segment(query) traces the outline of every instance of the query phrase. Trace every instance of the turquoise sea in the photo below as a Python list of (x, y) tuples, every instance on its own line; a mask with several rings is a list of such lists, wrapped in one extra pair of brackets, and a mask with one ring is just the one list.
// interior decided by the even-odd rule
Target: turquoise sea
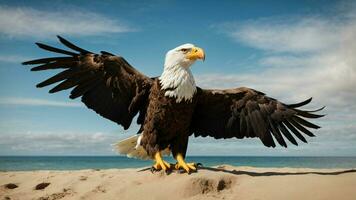
[[(68, 170), (91, 169), (127, 168), (147, 167), (152, 165), (152, 161), (145, 161), (118, 156), (0, 156), (0, 171), (9, 171), (44, 170)], [(201, 163), (205, 166), (214, 166), (224, 164), (238, 166), (269, 167), (276, 167), (317, 168), (356, 168), (356, 157), (262, 157), (240, 156), (190, 156), (186, 160)], [(168, 162), (175, 163), (174, 160), (166, 158)]]

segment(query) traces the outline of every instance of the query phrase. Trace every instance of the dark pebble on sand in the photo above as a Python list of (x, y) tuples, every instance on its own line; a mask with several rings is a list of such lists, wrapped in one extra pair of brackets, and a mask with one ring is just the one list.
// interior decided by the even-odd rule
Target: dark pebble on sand
[(9, 183), (3, 186), (7, 189), (14, 189), (18, 187), (18, 185), (11, 183)]
[(36, 184), (35, 190), (41, 190), (45, 189), (49, 184), (50, 186), (50, 183), (41, 183), (37, 185)]

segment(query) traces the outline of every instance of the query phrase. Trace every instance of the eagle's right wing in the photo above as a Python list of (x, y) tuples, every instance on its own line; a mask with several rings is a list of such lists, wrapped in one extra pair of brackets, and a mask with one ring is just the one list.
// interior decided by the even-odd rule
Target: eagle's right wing
[(123, 58), (106, 52), (101, 52), (101, 54), (95, 54), (74, 45), (58, 35), (59, 40), (66, 46), (75, 51), (75, 52), (60, 49), (36, 42), (39, 47), (45, 50), (66, 55), (67, 56), (45, 58), (28, 61), (23, 63), (25, 65), (39, 65), (32, 68), (31, 71), (37, 71), (53, 69), (64, 69), (63, 71), (48, 79), (38, 84), (37, 87), (44, 87), (59, 82), (61, 82), (48, 92), (53, 93), (68, 89), (73, 88), (70, 95), (71, 100), (80, 97), (82, 102), (89, 108), (93, 110), (102, 116), (113, 121), (127, 129), (130, 125), (134, 116), (140, 111), (140, 115), (137, 122), (142, 125), (146, 109), (149, 91), (152, 83), (152, 80), (135, 69)]
[(247, 137), (258, 137), (266, 147), (276, 147), (273, 136), (281, 146), (287, 147), (284, 137), (292, 143), (298, 145), (294, 137), (295, 136), (304, 142), (307, 142), (303, 135), (313, 136), (315, 135), (306, 128), (318, 129), (320, 127), (302, 118), (319, 118), (324, 115), (314, 114), (323, 108), (313, 111), (300, 110), (300, 107), (309, 103), (311, 99), (295, 104), (284, 104), (277, 100), (269, 97), (263, 93), (249, 88), (241, 88), (222, 90), (206, 90), (198, 88), (198, 101), (193, 118), (192, 125), (192, 132), (196, 136), (210, 136), (217, 139), (224, 138), (237, 138), (241, 139)]

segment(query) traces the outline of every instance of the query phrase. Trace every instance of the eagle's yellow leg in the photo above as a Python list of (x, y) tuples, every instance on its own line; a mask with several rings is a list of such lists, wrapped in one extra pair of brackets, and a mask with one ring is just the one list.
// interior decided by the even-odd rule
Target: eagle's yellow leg
[(153, 166), (153, 168), (157, 170), (161, 170), (161, 169), (165, 171), (169, 170), (170, 168), (170, 164), (162, 159), (161, 153), (160, 152), (156, 152), (154, 158), (156, 163)]
[(197, 167), (195, 166), (198, 166), (194, 163), (186, 163), (182, 154), (180, 153), (178, 153), (176, 157), (177, 163), (175, 166), (175, 170), (176, 168), (177, 170), (182, 168), (188, 173), (190, 173), (192, 171), (197, 171)]

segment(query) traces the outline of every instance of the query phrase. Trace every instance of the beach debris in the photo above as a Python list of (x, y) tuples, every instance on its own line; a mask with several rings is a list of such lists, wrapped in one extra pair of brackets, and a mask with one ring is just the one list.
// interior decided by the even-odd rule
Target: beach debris
[(9, 184), (5, 184), (4, 187), (7, 189), (14, 189), (18, 187), (19, 186), (13, 183), (7, 183)]
[(88, 180), (86, 179), (89, 177), (86, 176), (80, 176), (79, 180), (82, 181)]
[(215, 178), (211, 177), (197, 177), (191, 178), (183, 191), (185, 197), (190, 197), (201, 194), (220, 194), (225, 191), (231, 189), (234, 183), (234, 177), (230, 176), (224, 176), (222, 177)]
[(64, 187), (63, 192), (55, 193), (41, 197), (37, 200), (56, 200), (61, 199), (69, 195), (72, 195), (72, 190), (68, 188), (69, 189), (65, 188)]
[(36, 184), (35, 190), (42, 190), (49, 186), (51, 184), (49, 183), (44, 182), (42, 183), (41, 183), (37, 185)]
[(100, 185), (96, 187), (93, 191), (93, 192), (98, 193), (98, 192), (102, 193), (106, 193), (106, 189), (102, 186)]

